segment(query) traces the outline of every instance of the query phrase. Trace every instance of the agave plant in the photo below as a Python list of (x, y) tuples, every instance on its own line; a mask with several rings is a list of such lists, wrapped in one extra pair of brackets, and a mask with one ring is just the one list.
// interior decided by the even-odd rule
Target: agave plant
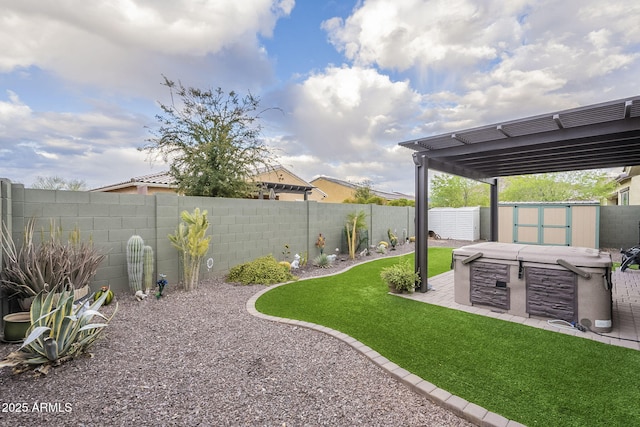
[[(45, 374), (51, 366), (56, 366), (87, 352), (88, 348), (94, 343), (113, 316), (117, 310), (117, 306), (112, 315), (108, 318), (98, 311), (108, 297), (108, 293), (104, 293), (94, 302), (89, 306), (82, 304), (75, 305), (73, 299), (73, 290), (65, 289), (57, 299), (53, 292), (47, 293), (41, 292), (35, 297), (30, 309), (31, 326), (27, 332), (27, 336), (21, 347), (16, 351), (11, 353), (0, 363), (0, 367), (13, 367), (15, 374), (34, 368), (40, 373)], [(105, 322), (96, 323), (92, 322), (95, 316), (103, 318)], [(58, 299), (55, 308), (53, 302)]]
[(316, 266), (320, 268), (329, 268), (332, 264), (332, 259), (326, 254), (323, 253), (314, 258), (313, 263)]

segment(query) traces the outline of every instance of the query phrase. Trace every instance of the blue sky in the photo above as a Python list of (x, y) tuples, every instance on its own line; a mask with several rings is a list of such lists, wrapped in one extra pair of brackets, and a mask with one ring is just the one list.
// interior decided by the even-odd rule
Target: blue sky
[(414, 176), (411, 152), (396, 145), (405, 140), (640, 94), (640, 3), (635, 0), (602, 1), (588, 0), (541, 1), (527, 0), (348, 0), (222, 0), (205, 2), (193, 0), (106, 0), (53, 2), (0, 0), (0, 176), (31, 186), (38, 176), (85, 180), (89, 189), (112, 184), (168, 168), (137, 150), (150, 136), (159, 102), (167, 102), (168, 93), (161, 83), (163, 74), (188, 86), (233, 90), (260, 96), (263, 108), (278, 107), (283, 112), (264, 115), (264, 140), (279, 153), (281, 164), (308, 181), (321, 174), (355, 182), (370, 180), (376, 189), (412, 193)]

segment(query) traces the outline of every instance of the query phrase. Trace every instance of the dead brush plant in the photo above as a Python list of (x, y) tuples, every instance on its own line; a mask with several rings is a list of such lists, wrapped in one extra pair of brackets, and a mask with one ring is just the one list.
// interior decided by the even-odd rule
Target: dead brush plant
[(0, 244), (2, 251), (2, 270), (0, 270), (0, 284), (8, 298), (23, 299), (33, 297), (42, 291), (47, 292), (57, 287), (71, 286), (75, 289), (79, 289), (89, 284), (106, 255), (94, 247), (92, 242), (81, 241), (80, 232), (77, 227), (70, 232), (67, 241), (62, 241), (62, 229), (51, 220), (48, 234), (42, 229), (40, 242), (36, 242), (34, 238), (36, 220), (32, 218), (25, 225), (22, 245), (17, 246), (7, 226), (3, 223), (0, 229)]

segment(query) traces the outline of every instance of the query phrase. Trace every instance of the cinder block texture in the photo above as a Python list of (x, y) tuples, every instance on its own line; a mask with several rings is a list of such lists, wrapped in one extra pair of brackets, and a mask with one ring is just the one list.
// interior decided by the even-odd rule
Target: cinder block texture
[[(399, 237), (413, 235), (413, 208), (365, 205), (317, 203), (313, 201), (299, 202), (178, 196), (173, 194), (142, 195), (24, 189), (22, 185), (0, 180), (2, 186), (2, 214), (4, 221), (12, 223), (12, 236), (20, 242), (25, 221), (32, 217), (37, 219), (39, 228), (47, 228), (52, 220), (68, 232), (77, 226), (85, 239), (91, 238), (96, 246), (107, 253), (107, 259), (100, 268), (92, 287), (110, 285), (114, 291), (128, 292), (127, 268), (124, 254), (127, 240), (134, 234), (142, 236), (146, 245), (152, 246), (155, 256), (154, 275), (165, 273), (170, 284), (177, 284), (181, 277), (181, 268), (177, 251), (171, 244), (167, 236), (176, 232), (182, 211), (192, 212), (196, 208), (207, 211), (210, 224), (211, 245), (201, 272), (201, 277), (224, 274), (233, 266), (270, 254), (280, 260), (292, 260), (296, 253), (311, 259), (320, 253), (315, 244), (319, 233), (326, 237), (325, 253), (335, 253), (336, 247), (341, 249), (347, 217), (350, 213), (365, 211), (370, 245), (386, 239), (387, 228), (396, 231)], [(214, 266), (208, 270), (206, 263), (211, 257)]]

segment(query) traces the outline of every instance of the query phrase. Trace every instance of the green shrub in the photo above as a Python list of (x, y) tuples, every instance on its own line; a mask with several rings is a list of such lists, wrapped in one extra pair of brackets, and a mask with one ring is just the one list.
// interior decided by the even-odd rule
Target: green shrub
[(327, 268), (331, 266), (332, 264), (332, 259), (328, 257), (328, 255), (323, 253), (314, 258), (313, 262), (314, 266), (321, 268)]
[(231, 269), (226, 279), (229, 282), (234, 282), (241, 283), (246, 285), (251, 284), (262, 284), (267, 285), (297, 280), (297, 277), (293, 276), (288, 270), (278, 263), (278, 261), (271, 255), (261, 257), (249, 262), (235, 266)]
[(414, 270), (414, 266), (407, 260), (403, 261), (400, 261), (396, 264), (382, 269), (380, 276), (389, 286), (395, 288), (396, 291), (407, 291), (411, 293), (414, 292), (416, 284), (420, 283), (420, 275)]

